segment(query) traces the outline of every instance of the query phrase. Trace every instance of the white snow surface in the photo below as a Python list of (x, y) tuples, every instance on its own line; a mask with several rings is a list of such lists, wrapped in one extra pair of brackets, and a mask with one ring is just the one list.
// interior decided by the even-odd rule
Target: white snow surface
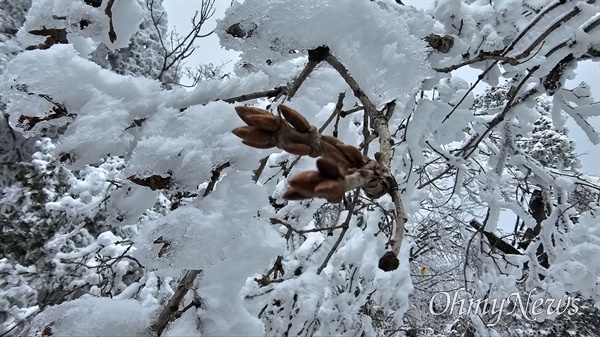
[(78, 299), (47, 308), (40, 314), (34, 317), (32, 321), (32, 327), (28, 335), (33, 336), (40, 334), (48, 327), (53, 336), (143, 336), (148, 335), (153, 316), (158, 307), (145, 307), (139, 302), (135, 300), (116, 300), (109, 298), (102, 298), (88, 297)]
[[(262, 64), (268, 59), (275, 62), (297, 57), (289, 51), (311, 49), (324, 45), (328, 46), (333, 54), (340, 60), (377, 106), (395, 99), (402, 104), (407, 102), (420, 84), (421, 79), (434, 74), (426, 58), (426, 42), (411, 34), (407, 21), (412, 21), (410, 10), (396, 12), (382, 8), (376, 3), (365, 1), (337, 1), (331, 0), (311, 2), (279, 0), (273, 1), (249, 0), (240, 3), (236, 3), (226, 11), (226, 18), (218, 23), (217, 30), (222, 44), (225, 48), (243, 51), (241, 63)], [(252, 32), (248, 38), (237, 38), (225, 33), (226, 28), (238, 23), (245, 31)], [(378, 60), (375, 62), (365, 62), (365, 60)], [(340, 17), (345, 20), (334, 20)]]

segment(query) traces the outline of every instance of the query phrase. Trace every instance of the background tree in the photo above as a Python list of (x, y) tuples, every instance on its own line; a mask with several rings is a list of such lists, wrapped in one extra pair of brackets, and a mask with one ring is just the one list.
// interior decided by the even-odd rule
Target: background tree
[[(15, 174), (17, 171), (15, 164), (28, 160), (33, 152), (32, 142), (27, 140), (21, 133), (13, 131), (8, 122), (8, 116), (5, 112), (5, 106), (3, 102), (0, 102), (0, 109), (3, 117), (0, 123), (0, 186), (7, 186), (15, 182)], [(12, 2), (5, 1), (0, 4), (0, 74), (2, 74), (8, 62), (23, 49), (16, 40), (16, 33), (23, 23), (27, 11), (31, 4), (31, 1)]]
[[(174, 84), (180, 84), (182, 76), (186, 74), (183, 63), (195, 50), (199, 39), (209, 36), (212, 32), (204, 32), (203, 29), (206, 23), (214, 14), (214, 0), (199, 1), (200, 8), (192, 18), (192, 29), (183, 36), (175, 32), (168, 32), (168, 17), (161, 0), (138, 0), (139, 5), (145, 8), (145, 16), (138, 30), (131, 38), (131, 42), (128, 47), (112, 51), (102, 43), (93, 53), (92, 60), (102, 66), (122, 75), (142, 76), (160, 81), (167, 88), (172, 88)], [(198, 77), (196, 73), (191, 72), (192, 78)], [(193, 85), (197, 83), (195, 79)]]
[[(64, 132), (64, 127), (53, 125), (41, 125), (36, 128), (36, 135), (29, 135), (26, 139), (21, 132), (13, 130), (14, 125), (21, 125), (19, 121), (11, 123), (5, 113), (1, 126), (2, 145), (0, 152), (2, 160), (2, 203), (0, 219), (0, 252), (3, 282), (0, 286), (2, 297), (0, 304), (0, 335), (19, 335), (27, 326), (27, 320), (46, 307), (77, 298), (86, 293), (97, 293), (101, 296), (115, 296), (133, 282), (141, 280), (142, 287), (148, 278), (153, 282), (169, 282), (145, 272), (129, 253), (132, 248), (130, 241), (113, 235), (109, 230), (125, 237), (131, 236), (131, 226), (122, 227), (105, 221), (108, 192), (121, 185), (115, 175), (122, 166), (117, 158), (104, 156), (99, 162), (83, 168), (69, 169), (62, 164), (74, 160), (68, 152), (51, 154), (54, 144), (46, 136), (56, 137)], [(147, 17), (128, 46), (111, 52), (103, 41), (92, 55), (91, 60), (117, 73), (158, 79), (169, 87), (178, 78), (179, 64), (162, 64), (161, 57), (177, 58), (179, 62), (189, 56), (193, 50), (185, 50), (185, 58), (167, 49), (168, 44), (160, 39), (167, 39), (167, 18), (160, 1), (143, 1), (139, 3)], [(31, 5), (31, 1), (3, 2), (0, 6), (2, 12), (0, 50), (0, 74), (9, 61), (25, 48), (17, 40), (17, 34)], [(78, 19), (79, 29), (94, 25), (93, 16), (79, 12), (72, 21)], [(58, 103), (54, 104), (50, 96), (41, 95), (61, 113), (67, 108)], [(67, 19), (57, 15), (55, 23), (64, 24)], [(91, 8), (97, 8), (102, 3), (84, 2)], [(211, 5), (203, 7), (204, 11), (213, 10)], [(150, 209), (146, 216), (153, 216)], [(2, 101), (2, 112), (6, 108)], [(196, 37), (188, 43), (197, 41)]]

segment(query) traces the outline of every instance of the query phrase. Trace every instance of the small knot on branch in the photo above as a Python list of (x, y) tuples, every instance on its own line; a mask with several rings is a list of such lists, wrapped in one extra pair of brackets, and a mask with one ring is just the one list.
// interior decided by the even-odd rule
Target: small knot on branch
[(329, 47), (324, 45), (325, 46), (321, 46), (314, 49), (308, 50), (308, 59), (309, 61), (320, 62), (324, 61), (329, 54), (330, 54), (330, 50)]
[(399, 266), (399, 260), (396, 255), (391, 251), (387, 251), (379, 260), (378, 267), (382, 270), (388, 272), (386, 271), (391, 271), (396, 270)]

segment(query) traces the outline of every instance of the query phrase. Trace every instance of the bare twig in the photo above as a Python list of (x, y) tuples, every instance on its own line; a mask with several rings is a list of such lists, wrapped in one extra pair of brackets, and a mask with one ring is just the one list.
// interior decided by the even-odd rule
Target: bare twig
[(273, 89), (247, 94), (225, 99), (222, 101), (229, 103), (241, 102), (261, 98), (271, 98), (286, 92), (287, 91), (286, 87), (278, 87)]
[(349, 227), (349, 224), (353, 214), (355, 206), (356, 206), (360, 192), (360, 190), (356, 190), (354, 194), (352, 201), (348, 210), (348, 213), (344, 222), (342, 225), (342, 230), (333, 246), (332, 247), (323, 262), (317, 270), (316, 274), (319, 275), (327, 265), (329, 261), (341, 243)]
[(220, 177), (220, 175), (223, 170), (231, 165), (230, 162), (226, 162), (213, 169), (212, 171), (212, 175), (210, 181), (207, 186), (203, 194), (203, 198), (210, 194), (213, 190), (217, 182)]
[(391, 251), (397, 256), (399, 255), (401, 246), (403, 240), (406, 220), (407, 221), (401, 196), (397, 185), (389, 192), (395, 207), (395, 212), (396, 228), (391, 240)]
[(341, 117), (343, 118), (355, 112), (356, 112), (364, 110), (364, 107), (360, 106), (357, 106), (353, 108), (345, 111), (341, 111), (340, 114)]
[[(333, 119), (337, 117), (339, 118), (339, 114), (342, 110), (343, 106), (343, 101), (345, 97), (345, 92), (343, 92), (339, 94), (337, 102), (335, 107), (332, 113), (325, 123), (319, 128), (319, 133), (322, 133), (333, 120)], [(334, 138), (338, 136), (334, 134)]]
[(259, 167), (255, 170), (253, 171), (254, 175), (253, 174), (252, 180), (255, 182), (257, 182), (261, 175), (268, 161), (269, 156), (268, 155), (264, 157), (259, 161)]
[(461, 151), (465, 159), (469, 157), (476, 149), (478, 145), (489, 132), (495, 127), (503, 121), (509, 111), (517, 104), (521, 103), (529, 94), (531, 90), (521, 96), (521, 98), (517, 99), (517, 95), (520, 90), (525, 84), (530, 77), (539, 69), (539, 64), (538, 66), (533, 67), (523, 79), (516, 88), (513, 93), (509, 98), (502, 112), (495, 116), (488, 124), (488, 128), (482, 133), (474, 137), (465, 145)]
[(191, 288), (196, 278), (201, 272), (201, 270), (188, 270), (179, 282), (177, 289), (172, 297), (168, 302), (160, 313), (156, 322), (152, 325), (152, 329), (159, 337), (163, 332), (171, 320), (175, 318), (174, 315), (179, 311), (179, 307), (184, 298), (184, 297)]
[(310, 59), (299, 75), (292, 81), (288, 87), (287, 94), (287, 101), (290, 101), (302, 84), (308, 77), (310, 74), (316, 67), (320, 62), (311, 60)]
[(504, 56), (491, 53), (481, 52), (479, 55), (472, 59), (461, 62), (447, 67), (439, 68), (434, 68), (435, 71), (439, 72), (448, 73), (468, 65), (476, 63), (483, 61), (492, 60), (498, 62), (502, 61), (512, 65), (518, 64), (518, 59), (511, 57)]
[(177, 33), (172, 33), (171, 38), (171, 46), (167, 47), (165, 43), (165, 37), (162, 36), (160, 26), (164, 13), (157, 16), (154, 12), (154, 0), (147, 0), (147, 6), (150, 12), (153, 23), (156, 29), (163, 52), (163, 57), (161, 70), (157, 77), (159, 81), (164, 82), (164, 76), (171, 68), (175, 67), (178, 72), (179, 64), (192, 55), (195, 50), (195, 43), (198, 38), (202, 38), (210, 36), (214, 31), (211, 31), (205, 34), (201, 34), (201, 31), (207, 21), (214, 15), (215, 11), (214, 4), (216, 0), (202, 0), (200, 11), (197, 11), (192, 19), (192, 28), (184, 37), (180, 37)]
[(264, 287), (270, 284), (275, 283), (279, 283), (283, 282), (282, 276), (283, 276), (285, 272), (283, 268), (282, 262), (284, 257), (280, 255), (276, 259), (276, 260), (270, 270), (260, 278), (255, 278), (255, 280), (259, 285), (260, 287)]
[(353, 91), (354, 95), (359, 99), (365, 108), (367, 114), (371, 114), (377, 110), (374, 104), (370, 100), (366, 94), (359, 85), (346, 68), (336, 57), (329, 53), (324, 60), (331, 65), (342, 77), (350, 87)]
[(109, 31), (108, 33), (110, 41), (114, 43), (116, 41), (117, 37), (115, 30), (114, 31), (112, 12), (112, 7), (114, 3), (115, 0), (108, 0), (107, 5), (105, 9), (105, 13), (109, 18)]
[(507, 55), (511, 51), (512, 51), (517, 44), (527, 33), (530, 30), (546, 15), (553, 10), (559, 6), (565, 3), (565, 1), (559, 0), (555, 0), (555, 1), (538, 14), (535, 19), (532, 20), (525, 29), (523, 29), (520, 33), (512, 42), (502, 53), (503, 56)]
[(345, 225), (331, 226), (329, 227), (315, 228), (303, 230), (298, 230), (288, 223), (276, 218), (270, 218), (271, 225), (272, 224), (280, 224), (287, 228), (287, 229), (300, 235), (302, 235), (308, 233), (327, 231), (331, 231), (337, 229), (343, 228), (344, 226)]
[(556, 21), (534, 41), (522, 52), (514, 57), (516, 59), (520, 59), (529, 56), (533, 50), (549, 36), (552, 32), (560, 27), (565, 23), (574, 17), (582, 11), (579, 7), (574, 7), (572, 10)]

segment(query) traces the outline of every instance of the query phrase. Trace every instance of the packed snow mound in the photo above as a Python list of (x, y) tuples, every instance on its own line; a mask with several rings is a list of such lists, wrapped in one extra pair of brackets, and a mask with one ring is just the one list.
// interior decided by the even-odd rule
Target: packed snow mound
[(145, 224), (134, 240), (137, 248), (134, 254), (142, 264), (149, 268), (160, 269), (182, 268), (187, 269), (205, 269), (225, 259), (229, 249), (245, 247), (247, 251), (254, 251), (257, 245), (268, 246), (265, 242), (267, 237), (274, 241), (272, 237), (274, 230), (266, 220), (271, 212), (264, 202), (269, 199), (266, 191), (258, 185), (246, 183), (251, 180), (247, 172), (231, 172), (222, 178), (213, 192), (206, 197), (191, 204), (178, 208), (164, 217)]
[(116, 300), (109, 298), (82, 298), (66, 302), (46, 309), (32, 320), (32, 328), (29, 332), (29, 336), (43, 335), (66, 336), (143, 336), (148, 335), (155, 308), (151, 307), (145, 307), (139, 302), (135, 300)]

